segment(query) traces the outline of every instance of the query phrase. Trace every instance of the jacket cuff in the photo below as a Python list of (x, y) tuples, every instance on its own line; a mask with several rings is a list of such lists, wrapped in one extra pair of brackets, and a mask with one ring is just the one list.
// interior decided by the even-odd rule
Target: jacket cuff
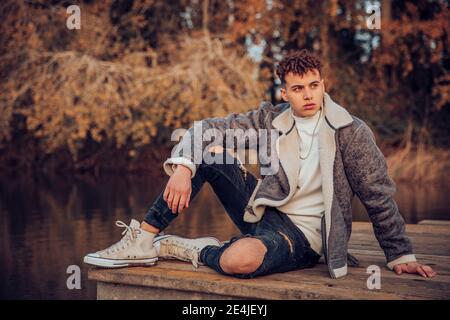
[(388, 263), (387, 266), (390, 270), (393, 270), (395, 265), (412, 262), (416, 262), (416, 258), (414, 254), (409, 254), (401, 256), (400, 257)]
[(186, 158), (182, 157), (174, 157), (166, 160), (163, 165), (164, 171), (170, 176), (174, 173), (174, 169), (175, 171), (177, 165), (182, 165), (190, 169), (191, 171), (191, 177), (192, 179), (195, 175), (196, 171), (196, 167), (194, 163), (190, 160)]

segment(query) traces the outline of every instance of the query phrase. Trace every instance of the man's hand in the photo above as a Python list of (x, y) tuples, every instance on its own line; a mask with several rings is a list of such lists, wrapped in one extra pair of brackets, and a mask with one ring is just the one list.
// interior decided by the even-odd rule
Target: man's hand
[(189, 207), (189, 202), (192, 190), (191, 175), (191, 170), (183, 165), (177, 165), (177, 167), (167, 183), (163, 196), (163, 198), (166, 202), (174, 214), (178, 212), (181, 213), (183, 209)]
[(431, 277), (429, 278), (436, 276), (437, 274), (431, 267), (427, 265), (423, 265), (416, 262), (412, 262), (408, 263), (400, 264), (394, 266), (394, 269), (395, 273), (399, 275), (403, 273), (418, 274), (419, 274), (424, 277)]

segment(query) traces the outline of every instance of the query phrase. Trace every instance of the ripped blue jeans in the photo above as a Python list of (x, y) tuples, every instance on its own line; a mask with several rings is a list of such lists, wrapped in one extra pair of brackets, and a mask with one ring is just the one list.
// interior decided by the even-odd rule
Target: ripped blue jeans
[[(257, 179), (241, 165), (226, 151), (223, 156), (229, 157), (224, 164), (200, 164), (192, 181), (191, 202), (206, 181), (210, 184), (228, 214), (241, 233), (220, 247), (214, 246), (206, 246), (200, 253), (200, 261), (220, 273), (228, 275), (228, 273), (224, 272), (219, 264), (220, 258), (226, 249), (236, 241), (245, 237), (260, 239), (267, 249), (262, 263), (254, 272), (243, 274), (230, 274), (239, 278), (252, 278), (258, 276), (312, 267), (317, 263), (320, 257), (311, 247), (303, 232), (297, 227), (293, 223), (287, 215), (272, 207), (267, 207), (262, 219), (256, 223), (248, 223), (243, 220), (244, 212), (250, 197), (257, 183)], [(145, 221), (161, 230), (165, 229), (179, 214), (173, 214), (163, 198), (162, 191), (148, 211)]]

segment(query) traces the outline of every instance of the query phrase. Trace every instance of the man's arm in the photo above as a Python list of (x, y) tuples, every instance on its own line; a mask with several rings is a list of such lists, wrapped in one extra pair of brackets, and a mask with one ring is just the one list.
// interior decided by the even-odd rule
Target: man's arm
[(389, 177), (385, 158), (380, 149), (377, 147), (373, 133), (363, 121), (355, 131), (342, 156), (347, 177), (352, 188), (366, 208), (373, 225), (374, 232), (377, 239), (387, 258), (387, 265), (392, 271), (396, 265), (395, 272), (400, 273), (399, 268), (405, 272), (418, 273), (422, 274), (421, 265), (417, 263), (410, 241), (405, 233), (405, 223), (403, 218), (400, 214), (394, 196), (396, 188), (393, 180)]
[[(211, 129), (218, 130), (225, 140), (226, 129), (238, 129), (247, 130), (252, 129), (256, 131), (264, 126), (267, 120), (267, 116), (273, 106), (270, 102), (264, 101), (260, 105), (258, 109), (252, 110), (244, 114), (233, 113), (224, 118), (210, 118), (202, 120), (202, 130), (201, 137), (206, 130)], [(191, 177), (194, 177), (199, 163), (195, 163), (194, 155), (194, 151), (197, 147), (202, 154), (209, 141), (195, 141), (194, 136), (194, 127), (191, 127), (186, 133), (176, 147), (175, 147), (171, 157), (164, 162), (164, 170), (170, 177), (178, 165), (183, 165), (191, 170)], [(248, 146), (252, 148), (257, 146)]]

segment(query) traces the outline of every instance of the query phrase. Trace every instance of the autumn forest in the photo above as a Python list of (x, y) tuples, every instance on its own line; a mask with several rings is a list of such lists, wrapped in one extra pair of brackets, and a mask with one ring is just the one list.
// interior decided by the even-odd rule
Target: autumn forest
[[(449, 2), (445, 0), (382, 0), (378, 1), (340, 0), (306, 1), (266, 0), (173, 0), (37, 1), (7, 0), (1, 2), (0, 51), (0, 171), (19, 170), (61, 170), (98, 172), (104, 170), (140, 171), (160, 165), (172, 146), (170, 135), (175, 128), (189, 128), (194, 121), (209, 117), (221, 117), (233, 112), (245, 112), (257, 107), (260, 101), (280, 102), (279, 81), (275, 75), (275, 66), (285, 52), (306, 48), (322, 58), (327, 91), (352, 113), (366, 121), (376, 134), (378, 144), (388, 159), (390, 171), (398, 179), (433, 181), (449, 171), (450, 105)], [(69, 29), (67, 7), (75, 3), (79, 8), (81, 29)]]

